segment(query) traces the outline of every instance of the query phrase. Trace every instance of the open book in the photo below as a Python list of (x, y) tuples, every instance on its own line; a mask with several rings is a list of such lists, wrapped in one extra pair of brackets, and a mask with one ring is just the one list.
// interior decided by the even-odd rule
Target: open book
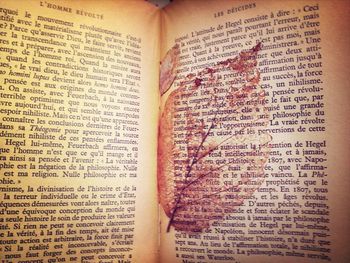
[(268, 262), (349, 262), (349, 119), (349, 2), (343, 1), (175, 1), (162, 10), (144, 1), (0, 1), (0, 6), (0, 245), (0, 262), (56, 262), (167, 262), (233, 262), (237, 263)]

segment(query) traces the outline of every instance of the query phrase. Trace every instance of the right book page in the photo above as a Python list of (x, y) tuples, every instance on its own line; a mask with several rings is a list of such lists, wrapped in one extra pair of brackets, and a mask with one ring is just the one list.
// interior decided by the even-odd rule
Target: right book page
[(238, 263), (265, 262), (349, 262), (350, 258), (347, 248), (349, 240), (349, 154), (350, 147), (349, 132), (349, 63), (348, 59), (349, 39), (349, 3), (345, 1), (175, 1), (162, 12), (161, 84), (161, 110), (158, 153), (158, 182), (161, 224), (161, 262), (234, 262)]

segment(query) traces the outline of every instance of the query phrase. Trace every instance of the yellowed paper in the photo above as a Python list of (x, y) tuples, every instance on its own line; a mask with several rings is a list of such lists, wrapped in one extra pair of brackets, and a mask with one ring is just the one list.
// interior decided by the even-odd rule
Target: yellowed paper
[[(349, 106), (347, 48), (348, 44), (349, 5), (344, 1), (176, 1), (161, 11), (142, 1), (1, 1), (0, 16), (0, 190), (0, 257), (7, 262), (267, 262), (282, 260), (288, 262), (348, 262), (350, 257), (347, 249), (349, 226), (347, 203), (349, 142), (347, 117)], [(157, 146), (158, 150), (159, 187), (161, 226), (158, 234), (158, 211), (156, 182)], [(161, 97), (161, 124), (158, 123), (158, 93)], [(164, 84), (159, 92), (159, 60), (163, 62), (160, 82)], [(157, 144), (158, 125), (161, 142)]]
[[(347, 137), (349, 123), (346, 116), (349, 111), (347, 82), (348, 64), (346, 54), (349, 41), (346, 26), (349, 21), (349, 5), (342, 1), (178, 1), (166, 8), (162, 14), (162, 42), (161, 57), (176, 44), (179, 48), (178, 73), (170, 90), (162, 97), (163, 117), (172, 116), (173, 121), (168, 120), (174, 135), (164, 129), (165, 140), (172, 140), (174, 145), (168, 144), (168, 155), (163, 154), (160, 186), (161, 208), (161, 262), (269, 262), (273, 261), (298, 262), (347, 262), (350, 256), (346, 248), (348, 241), (349, 217), (347, 201), (349, 184), (348, 171), (349, 141)], [(246, 81), (240, 81), (249, 67), (239, 62), (245, 54), (252, 54), (253, 50), (258, 53), (245, 61), (256, 62)], [(257, 164), (263, 165), (264, 172), (259, 171)], [(269, 125), (263, 126), (267, 117)], [(251, 98), (250, 91), (257, 99)], [(264, 135), (269, 137), (267, 144)], [(265, 152), (268, 156), (265, 164)]]
[(6, 262), (155, 262), (157, 258), (157, 236), (156, 167), (157, 97), (159, 49), (159, 11), (151, 5), (140, 1), (1, 1), (0, 16), (1, 41), (0, 46), (1, 156), (0, 258)]

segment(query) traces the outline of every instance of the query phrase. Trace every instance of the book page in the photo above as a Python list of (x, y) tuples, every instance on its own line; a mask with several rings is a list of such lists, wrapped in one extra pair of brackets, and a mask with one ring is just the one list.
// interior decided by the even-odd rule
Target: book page
[(157, 95), (157, 88), (159, 52), (159, 12), (153, 5), (139, 1), (16, 1), (0, 1), (0, 119), (1, 142), (0, 147), (0, 257), (2, 262), (138, 262), (156, 262), (158, 239), (157, 232), (156, 171)]
[(162, 65), (160, 90), (163, 94), (158, 157), (158, 182), (161, 211), (161, 262), (230, 262), (243, 263), (260, 262), (348, 262), (349, 220), (348, 200), (349, 196), (349, 140), (348, 136), (349, 92), (347, 49), (349, 45), (349, 5), (344, 1), (175, 1), (162, 12)]

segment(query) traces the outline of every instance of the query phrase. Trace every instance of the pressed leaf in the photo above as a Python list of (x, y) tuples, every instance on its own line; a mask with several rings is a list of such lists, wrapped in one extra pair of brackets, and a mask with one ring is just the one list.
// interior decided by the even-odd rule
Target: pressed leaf
[(167, 52), (165, 56), (161, 62), (160, 69), (160, 75), (159, 84), (160, 94), (163, 95), (171, 86), (176, 76), (176, 72), (178, 64), (179, 56), (179, 47), (180, 46), (176, 45), (174, 47)]
[(170, 94), (166, 102), (160, 121), (158, 159), (158, 183), (160, 204), (169, 218), (167, 232), (172, 227), (179, 231), (198, 232), (209, 227), (211, 223), (220, 220), (224, 220), (227, 213), (233, 213), (237, 206), (242, 205), (245, 199), (249, 199), (264, 180), (264, 166), (267, 160), (269, 151), (268, 142), (272, 139), (265, 131), (268, 121), (268, 112), (266, 108), (266, 94), (259, 85), (260, 76), (257, 66), (257, 54), (261, 47), (259, 43), (255, 48), (240, 53), (237, 57), (217, 63), (213, 68), (200, 70), (197, 74), (192, 73), (180, 82), (180, 86)]

